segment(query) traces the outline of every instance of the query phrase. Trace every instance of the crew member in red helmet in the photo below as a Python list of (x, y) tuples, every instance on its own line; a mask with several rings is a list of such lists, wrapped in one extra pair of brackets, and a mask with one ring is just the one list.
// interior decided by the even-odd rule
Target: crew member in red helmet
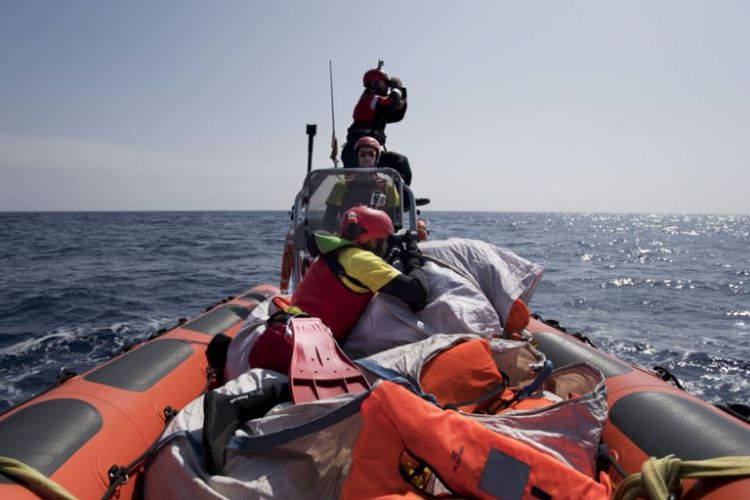
[[(383, 258), (388, 250), (390, 237), (394, 234), (393, 224), (386, 213), (366, 206), (357, 206), (347, 211), (342, 218), (340, 236), (324, 233), (313, 233), (308, 241), (308, 249), (318, 257), (308, 270), (292, 297), (286, 313), (294, 315), (304, 314), (320, 318), (325, 325), (330, 328), (335, 339), (342, 344), (375, 293), (384, 293), (402, 300), (414, 311), (422, 310), (427, 304), (429, 289), (426, 277), (422, 270), (423, 262), (422, 256), (415, 240), (409, 240), (400, 258), (404, 268), (403, 272), (388, 264)], [(249, 367), (266, 367), (286, 374), (292, 355), (290, 344), (283, 339), (284, 323), (276, 323), (268, 328), (255, 342), (249, 355)]]
[[(385, 148), (386, 139), (385, 128), (387, 124), (402, 121), (407, 109), (407, 92), (400, 79), (390, 77), (382, 69), (382, 61), (379, 61), (378, 68), (369, 70), (363, 75), (363, 84), (365, 88), (353, 111), (353, 123), (348, 129), (346, 142), (341, 155), (345, 167), (352, 168), (357, 166), (357, 158), (353, 147), (361, 137), (369, 136), (374, 138)], [(408, 159), (404, 155), (391, 151), (385, 150), (380, 157), (379, 166), (392, 168), (398, 172), (407, 185), (411, 184), (412, 174)]]
[(336, 340), (343, 341), (375, 293), (380, 292), (399, 298), (417, 312), (426, 306), (429, 291), (427, 280), (422, 270), (423, 260), (416, 242), (411, 242), (401, 256), (404, 272), (398, 270), (383, 259), (388, 250), (390, 237), (394, 234), (393, 224), (387, 213), (364, 206), (357, 206), (347, 211), (341, 219), (340, 237), (328, 234), (315, 233), (308, 245), (311, 252), (320, 255), (307, 272), (291, 300), (291, 305), (311, 316), (319, 317), (332, 331)]

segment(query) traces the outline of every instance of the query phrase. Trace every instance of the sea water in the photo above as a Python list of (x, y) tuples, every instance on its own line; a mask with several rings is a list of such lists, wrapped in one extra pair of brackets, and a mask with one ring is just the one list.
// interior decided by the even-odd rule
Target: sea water
[[(193, 317), (218, 300), (263, 283), (278, 284), (283, 238), (290, 220), (287, 211), (259, 212), (122, 212), (0, 213), (0, 412), (52, 385), (63, 367), (80, 373), (119, 353), (123, 347), (144, 339), (161, 328), (173, 326), (180, 317)], [(508, 248), (545, 267), (545, 274), (530, 304), (534, 311), (590, 338), (597, 346), (629, 362), (646, 367), (665, 366), (677, 376), (688, 391), (715, 403), (730, 402), (750, 403), (750, 216), (688, 215), (435, 212), (422, 211), (429, 222), (430, 239), (457, 237), (482, 239)]]

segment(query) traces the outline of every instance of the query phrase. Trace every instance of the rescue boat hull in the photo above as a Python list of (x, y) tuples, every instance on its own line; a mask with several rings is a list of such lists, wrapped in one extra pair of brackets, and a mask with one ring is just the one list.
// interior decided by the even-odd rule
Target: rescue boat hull
[[(13, 458), (37, 470), (79, 498), (101, 498), (115, 480), (118, 498), (136, 497), (142, 463), (138, 460), (160, 436), (170, 416), (201, 394), (210, 384), (206, 348), (215, 334), (235, 335), (245, 319), (256, 305), (278, 291), (274, 286), (258, 286), (233, 299), (212, 307), (206, 312), (130, 349), (126, 352), (81, 375), (75, 376), (40, 395), (11, 409), (0, 417), (0, 456)], [(0, 498), (36, 498), (32, 491), (0, 473)]]
[[(238, 332), (243, 321), (257, 304), (279, 292), (274, 286), (261, 285), (212, 308), (205, 313), (139, 345), (103, 364), (15, 407), (0, 417), (0, 455), (16, 459), (36, 469), (80, 498), (100, 498), (111, 488), (119, 498), (139, 498), (143, 458), (160, 436), (170, 415), (182, 408), (210, 386), (206, 349), (212, 338), (220, 333), (232, 336)], [(650, 456), (661, 457), (672, 454), (685, 460), (702, 460), (716, 457), (750, 455), (750, 425), (662, 380), (657, 374), (626, 363), (583, 342), (578, 338), (538, 319), (532, 319), (527, 330), (532, 333), (535, 345), (558, 368), (570, 363), (585, 361), (599, 369), (606, 377), (609, 413), (603, 436), (611, 455), (627, 474), (636, 473)], [(750, 488), (750, 478), (723, 480), (709, 479), (685, 482), (683, 498), (742, 498)], [(31, 489), (0, 473), (0, 498), (36, 498)], [(609, 470), (616, 483), (622, 480), (614, 468)]]
[[(750, 455), (750, 425), (665, 381), (656, 373), (633, 366), (595, 348), (578, 338), (533, 318), (527, 329), (532, 333), (535, 345), (557, 368), (573, 362), (585, 361), (602, 371), (606, 381), (608, 398), (608, 418), (602, 434), (612, 456), (628, 475), (639, 472), (643, 463), (650, 457), (664, 457), (672, 455), (684, 460), (705, 460), (718, 457)], [(711, 479), (684, 482), (683, 498), (742, 498), (750, 489), (750, 478), (729, 480)], [(622, 480), (615, 470), (610, 469), (616, 483)]]

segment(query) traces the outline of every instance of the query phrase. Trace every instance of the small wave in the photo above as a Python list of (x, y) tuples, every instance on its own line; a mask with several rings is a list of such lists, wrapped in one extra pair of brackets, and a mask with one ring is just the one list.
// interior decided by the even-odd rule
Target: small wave
[(62, 292), (63, 296), (75, 297), (84, 296), (91, 296), (95, 294), (90, 288), (84, 287), (72, 287)]
[(608, 282), (608, 284), (610, 284), (616, 287), (634, 286), (639, 283), (638, 282), (638, 281), (632, 278), (618, 278)]
[(1, 386), (3, 391), (8, 395), (15, 394), (20, 394), (23, 392), (17, 387), (20, 383), (29, 378), (39, 374), (41, 370), (37, 368), (30, 368), (27, 370), (13, 374), (3, 374), (3, 379), (7, 382)]
[(4, 383), (0, 385), (0, 412), (11, 406), (16, 402), (22, 400), (26, 393), (18, 386), (31, 377), (40, 373), (40, 370), (32, 368), (15, 374), (9, 374), (4, 371), (0, 372), (0, 376)]
[[(219, 297), (238, 292), (255, 283), (277, 283), (281, 241), (289, 220), (286, 210), (272, 213), (172, 213), (0, 214), (5, 233), (0, 244), (1, 277), (7, 290), (0, 304), (0, 386), (16, 385), (17, 377), (42, 370), (37, 380), (28, 380), (18, 389), (26, 393), (41, 390), (62, 365), (81, 370), (120, 351), (121, 346), (142, 340), (157, 329), (173, 325), (175, 317), (192, 314)], [(429, 212), (434, 240), (456, 236), (485, 239), (514, 248), (520, 256), (545, 263), (549, 271), (533, 299), (539, 310), (572, 324), (599, 345), (630, 362), (648, 366), (660, 364), (671, 367), (693, 346), (715, 356), (750, 360), (750, 308), (742, 305), (750, 292), (750, 267), (746, 253), (750, 224), (750, 218), (653, 214), (512, 214), (457, 212)], [(739, 368), (729, 374), (721, 385), (702, 380), (699, 375), (718, 367), (711, 359), (696, 355), (685, 368), (677, 367), (675, 373), (687, 386), (723, 401), (734, 391), (749, 387), (741, 383), (750, 373)], [(78, 327), (66, 334), (58, 326)], [(700, 344), (707, 331), (710, 343)], [(0, 407), (5, 396), (0, 388)], [(20, 399), (16, 392), (7, 399)]]
[[(684, 356), (677, 364), (679, 366), (700, 368), (711, 373), (719, 373), (723, 374), (733, 372), (746, 373), (750, 372), (750, 361), (722, 357), (710, 355), (706, 352), (687, 351)], [(709, 368), (709, 370), (704, 369)]]
[(741, 281), (737, 283), (730, 283), (728, 286), (732, 293), (737, 294), (743, 294), (744, 292), (744, 282)]
[[(145, 338), (150, 334), (174, 321), (164, 317), (156, 318), (148, 317), (132, 320), (115, 322), (110, 324), (101, 326), (93, 324), (76, 327), (60, 327), (49, 333), (27, 339), (6, 347), (0, 348), (0, 357), (21, 357), (42, 351), (79, 350), (78, 342), (85, 341), (94, 350), (105, 347), (111, 343), (120, 346)], [(41, 355), (46, 357), (50, 353)]]
[(652, 355), (656, 353), (656, 352), (653, 346), (647, 342), (638, 342), (635, 347), (635, 350), (640, 353), (644, 355)]
[(656, 280), (649, 278), (644, 281), (644, 283), (650, 286), (661, 287), (661, 286), (672, 289), (677, 290), (688, 289), (693, 290), (697, 288), (691, 279), (685, 280), (674, 280), (670, 279)]
[(17, 343), (13, 345), (0, 349), (0, 356), (19, 356), (36, 351), (49, 345), (55, 343), (64, 343), (78, 337), (81, 333), (81, 329), (77, 328), (72, 329), (62, 328), (54, 332), (40, 337), (31, 338)]
[(165, 317), (161, 317), (157, 318), (148, 316), (144, 318), (128, 321), (115, 322), (105, 327), (105, 331), (109, 331), (119, 336), (124, 336), (126, 341), (130, 342), (136, 338), (142, 338), (155, 331), (168, 325), (172, 324), (175, 320)]
[(113, 333), (120, 335), (127, 334), (131, 329), (131, 324), (128, 322), (118, 322), (109, 326), (107, 329)]
[(693, 285), (691, 280), (665, 280), (666, 286), (670, 287), (676, 290), (680, 290), (686, 288), (695, 289), (695, 286)]
[(52, 307), (54, 307), (58, 301), (56, 297), (42, 292), (22, 299), (19, 303), (13, 304), (11, 303), (7, 309), (0, 309), (0, 315), (10, 317), (37, 310), (41, 311), (45, 311)]

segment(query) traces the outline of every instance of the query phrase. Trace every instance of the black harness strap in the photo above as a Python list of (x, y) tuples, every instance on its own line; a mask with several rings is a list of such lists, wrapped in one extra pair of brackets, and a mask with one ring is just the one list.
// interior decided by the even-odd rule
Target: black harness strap
[(360, 281), (346, 273), (345, 269), (338, 260), (338, 250), (324, 254), (322, 256), (326, 263), (334, 274), (340, 279), (344, 277), (356, 286), (369, 290), (367, 286)]

